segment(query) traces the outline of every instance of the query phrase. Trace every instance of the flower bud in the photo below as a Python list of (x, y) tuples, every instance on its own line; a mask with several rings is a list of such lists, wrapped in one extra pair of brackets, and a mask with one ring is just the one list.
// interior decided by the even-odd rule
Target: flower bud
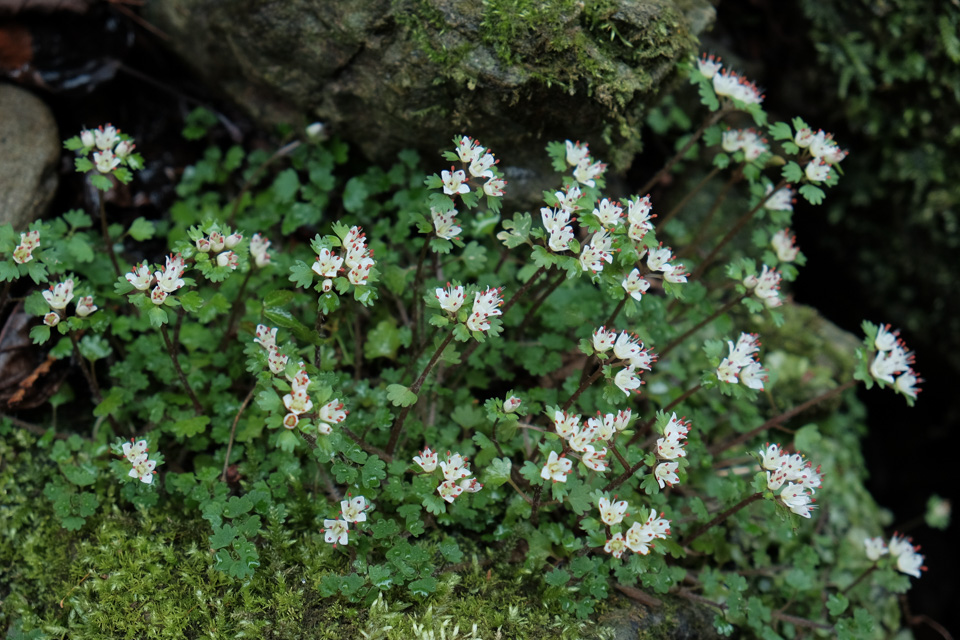
[(44, 316), (43, 320), (44, 324), (50, 327), (56, 326), (60, 322), (60, 317), (58, 313), (51, 311)]
[(95, 141), (94, 132), (90, 130), (83, 130), (80, 134), (81, 144), (86, 148), (91, 148), (95, 145)]
[(322, 284), (322, 288), (323, 292), (327, 293), (331, 291), (333, 286), (333, 280), (327, 277)]
[(296, 428), (299, 422), (299, 417), (294, 413), (287, 413), (283, 420), (283, 426), (288, 429), (292, 429)]
[(232, 251), (227, 251), (219, 254), (217, 257), (217, 264), (221, 267), (225, 267), (229, 266), (233, 271), (237, 268), (239, 263), (238, 261), (237, 254)]
[(204, 253), (208, 253), (211, 249), (211, 245), (210, 241), (205, 238), (201, 238), (196, 241), (197, 250)]
[(216, 231), (209, 234), (209, 241), (211, 245), (211, 250), (215, 252), (221, 252), (224, 248), (224, 238), (222, 234)]
[(242, 234), (238, 233), (233, 233), (225, 239), (225, 245), (227, 249), (232, 249), (238, 245), (243, 238)]
[(517, 410), (520, 406), (522, 401), (515, 396), (510, 396), (505, 400), (503, 404), (503, 408), (506, 413), (511, 413)]
[(76, 306), (76, 315), (80, 317), (87, 317), (99, 308), (93, 304), (93, 296), (85, 296), (80, 299)]

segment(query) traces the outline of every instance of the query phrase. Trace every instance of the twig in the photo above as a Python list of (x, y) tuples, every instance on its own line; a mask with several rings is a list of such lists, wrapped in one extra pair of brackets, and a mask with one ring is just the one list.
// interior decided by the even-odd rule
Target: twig
[(188, 382), (186, 377), (183, 372), (171, 342), (165, 325), (160, 325), (160, 331), (174, 366), (182, 385), (192, 402), (194, 407), (195, 415), (202, 415), (203, 411), (203, 407)]
[(221, 481), (225, 483), (231, 453), (239, 420), (252, 399), (256, 388), (256, 384), (249, 392), (240, 407), (233, 421), (221, 477)]

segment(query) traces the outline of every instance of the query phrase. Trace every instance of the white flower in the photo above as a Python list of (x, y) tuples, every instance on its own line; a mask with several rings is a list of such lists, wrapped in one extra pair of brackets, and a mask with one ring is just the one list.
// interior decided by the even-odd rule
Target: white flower
[(18, 264), (23, 264), (32, 260), (32, 251), (40, 245), (40, 232), (37, 230), (21, 233), (21, 238), (20, 243), (15, 249), (12, 255), (14, 261)]
[(283, 396), (283, 401), (285, 406), (289, 412), (299, 415), (309, 412), (312, 408), (313, 404), (305, 390), (296, 390), (291, 393)]
[(339, 424), (345, 419), (349, 412), (344, 409), (344, 404), (338, 399), (334, 399), (326, 404), (319, 410), (318, 419), (329, 424)]
[(830, 165), (821, 159), (813, 159), (805, 166), (805, 174), (808, 180), (812, 182), (819, 182), (827, 180), (830, 174)]
[(466, 323), (467, 327), (472, 331), (487, 331), (491, 326), (487, 320), (490, 316), (497, 316), (502, 315), (502, 311), (498, 308), (504, 303), (501, 297), (502, 288), (488, 288), (482, 294), (476, 291), (475, 300), (470, 315)]
[(196, 240), (195, 245), (198, 251), (204, 253), (209, 253), (212, 247), (210, 241), (206, 238), (203, 237)]
[(672, 486), (679, 483), (679, 478), (676, 472), (678, 467), (678, 462), (669, 461), (658, 464), (654, 470), (654, 474), (660, 488), (664, 489), (666, 485)]
[(54, 327), (58, 325), (60, 321), (60, 314), (54, 311), (51, 311), (44, 315), (43, 320), (44, 324), (50, 327)]
[(419, 455), (414, 457), (413, 460), (422, 468), (424, 472), (431, 473), (438, 467), (438, 456), (436, 452), (431, 451), (429, 447), (425, 447), (423, 451)]
[(772, 211), (792, 211), (795, 199), (793, 190), (788, 186), (778, 190), (771, 196), (770, 194), (773, 190), (773, 184), (767, 184), (765, 194), (767, 198), (764, 202), (763, 207)]
[(462, 491), (470, 493), (476, 493), (483, 489), (483, 485), (475, 478), (468, 478), (460, 481), (459, 485)]
[(645, 234), (653, 229), (652, 219), (656, 215), (651, 215), (652, 207), (649, 195), (640, 198), (634, 197), (627, 201), (627, 217), (630, 224), (628, 235), (632, 240), (640, 242)]
[(684, 444), (679, 437), (675, 438), (659, 438), (656, 443), (657, 454), (661, 459), (670, 460), (674, 460), (679, 457), (686, 457), (686, 452), (684, 449)]
[(615, 558), (619, 559), (627, 548), (622, 533), (618, 532), (612, 536), (612, 538), (607, 541), (604, 547), (605, 552), (610, 553)]
[(809, 147), (814, 138), (814, 134), (810, 128), (801, 128), (796, 133), (794, 142), (798, 147), (803, 148)]
[(325, 542), (334, 544), (335, 547), (337, 544), (344, 545), (348, 544), (348, 522), (341, 520), (329, 520), (325, 519), (324, 524)]
[(521, 399), (515, 396), (510, 396), (503, 402), (503, 410), (507, 413), (511, 413), (515, 411), (520, 407), (521, 403)]
[(256, 267), (262, 267), (270, 263), (270, 255), (266, 252), (271, 243), (269, 239), (263, 237), (260, 233), (256, 233), (251, 237), (249, 249), (252, 257), (253, 256)]
[(702, 57), (697, 60), (698, 69), (703, 76), (708, 79), (712, 79), (722, 67), (720, 60), (720, 58), (713, 55), (708, 56), (705, 52)]
[(185, 265), (179, 253), (175, 255), (171, 254), (166, 257), (164, 272), (159, 271), (155, 272), (158, 288), (167, 294), (172, 293), (184, 286), (184, 282), (181, 278)]
[(644, 528), (639, 522), (634, 522), (626, 533), (625, 545), (631, 550), (642, 555), (648, 555), (650, 543), (653, 539), (653, 533)]
[(558, 205), (561, 211), (566, 215), (568, 220), (579, 208), (578, 202), (582, 195), (578, 185), (574, 184), (569, 186), (566, 193), (559, 191), (554, 193), (558, 201)]
[(874, 561), (874, 562), (884, 555), (888, 555), (889, 551), (882, 537), (875, 537), (873, 538), (868, 538), (864, 540), (865, 552), (869, 560)]
[(632, 418), (632, 411), (629, 409), (619, 411), (613, 420), (613, 426), (616, 431), (620, 432), (627, 428)]
[(443, 184), (443, 192), (448, 195), (454, 195), (464, 193), (468, 193), (470, 190), (469, 186), (464, 183), (466, 176), (463, 170), (455, 170), (452, 166), (450, 171), (442, 171), (441, 176)]
[[(299, 423), (299, 415), (292, 413), (287, 413), (284, 417), (282, 421), (282, 425), (286, 428), (291, 430), (296, 428)], [(324, 433), (321, 429), (320, 432)]]
[(724, 358), (717, 368), (716, 373), (719, 381), (733, 384), (737, 384), (739, 380), (738, 377), (741, 367), (728, 358)]
[(580, 183), (590, 187), (595, 187), (595, 178), (601, 176), (607, 166), (601, 162), (591, 163), (591, 158), (585, 157), (579, 162), (573, 172), (573, 177)]
[(502, 197), (504, 194), (504, 188), (508, 181), (498, 177), (492, 177), (483, 186), (483, 190), (486, 195), (492, 197)]
[(658, 248), (650, 250), (647, 257), (647, 266), (650, 271), (663, 271), (668, 262), (673, 259), (672, 250), (668, 247), (663, 247), (662, 242)]
[(318, 121), (312, 123), (305, 128), (305, 133), (311, 140), (318, 141), (324, 139), (326, 131), (326, 127), (324, 123)]
[(601, 326), (592, 334), (592, 345), (595, 352), (599, 354), (603, 354), (613, 347), (618, 335), (616, 331), (607, 332), (603, 326)]
[(567, 164), (574, 167), (578, 165), (583, 161), (589, 158), (589, 151), (587, 142), (582, 144), (578, 141), (574, 143), (569, 140), (565, 140), (566, 152), (566, 160)]
[(112, 149), (119, 139), (118, 130), (109, 124), (105, 127), (101, 126), (93, 132), (95, 144), (99, 150), (104, 151)]
[(686, 283), (688, 274), (686, 272), (683, 264), (675, 264), (677, 265), (665, 264), (662, 270), (664, 281), (676, 284)]
[(142, 461), (133, 464), (133, 467), (128, 474), (131, 477), (135, 477), (145, 484), (152, 484), (154, 472), (157, 463), (155, 460), (147, 459), (143, 459)]
[(77, 316), (82, 317), (87, 317), (99, 308), (93, 303), (93, 296), (84, 296), (78, 302), (75, 311)]
[(460, 309), (464, 302), (464, 286), (454, 286), (447, 282), (447, 288), (435, 288), (435, 294), (442, 308), (449, 313), (454, 314)]
[(754, 361), (744, 366), (740, 371), (740, 381), (747, 387), (756, 390), (764, 390), (764, 382), (767, 378), (766, 371), (759, 362)]
[(446, 461), (438, 463), (444, 476), (447, 481), (458, 481), (473, 474), (468, 468), (467, 459), (458, 454), (452, 454), (448, 452)]
[(213, 252), (218, 252), (222, 251), (225, 247), (225, 239), (223, 235), (218, 231), (214, 231), (209, 234), (208, 239), (210, 243), (210, 247)]
[(341, 508), (341, 514), (344, 520), (349, 523), (365, 522), (367, 518), (365, 511), (369, 507), (364, 496), (358, 496), (348, 500), (344, 500), (340, 502)]
[(93, 147), (95, 144), (95, 131), (85, 129), (81, 131), (80, 136), (81, 142), (83, 146), (88, 149)]
[(899, 338), (899, 331), (897, 330), (891, 332), (890, 329), (891, 325), (889, 324), (878, 326), (878, 332), (874, 342), (876, 349), (883, 352), (890, 351), (898, 344)]
[(260, 324), (256, 326), (254, 342), (260, 344), (261, 347), (269, 351), (277, 348), (276, 339), (278, 328), (271, 328), (265, 325)]
[(151, 291), (150, 297), (152, 303), (158, 306), (163, 304), (166, 299), (168, 294), (164, 291), (158, 286)]
[(288, 356), (281, 354), (275, 345), (268, 348), (268, 356), (267, 358), (270, 371), (275, 375), (282, 375), (285, 371), (288, 360)]
[(572, 466), (572, 462), (564, 457), (560, 457), (555, 451), (551, 451), (547, 461), (541, 471), (541, 477), (546, 480), (551, 480), (554, 482), (566, 482), (566, 476), (571, 470)]
[(614, 346), (614, 353), (617, 358), (624, 360), (631, 360), (640, 354), (643, 349), (643, 346), (638, 337), (623, 331), (619, 335)]
[(461, 161), (466, 164), (471, 163), (482, 155), (486, 148), (481, 146), (474, 140), (467, 136), (462, 136), (457, 144), (456, 150)]
[(608, 464), (606, 460), (607, 449), (604, 447), (598, 451), (591, 445), (587, 445), (584, 452), (582, 453), (581, 460), (586, 466), (594, 471), (602, 473), (606, 471)]
[(664, 436), (669, 439), (676, 439), (685, 438), (688, 433), (689, 433), (690, 423), (683, 418), (678, 419), (675, 411), (664, 428)]
[(431, 214), (436, 234), (439, 238), (451, 240), (457, 237), (462, 231), (455, 218), (456, 210), (439, 213), (433, 208), (431, 208)]
[(494, 174), (491, 167), (498, 162), (491, 153), (487, 153), (480, 157), (474, 158), (471, 162), (468, 169), (470, 174), (475, 177), (493, 178)]
[(768, 444), (766, 449), (761, 449), (759, 453), (762, 456), (761, 465), (764, 470), (775, 471), (780, 468), (782, 455), (779, 444)]
[(634, 268), (622, 282), (622, 286), (627, 293), (637, 301), (641, 301), (642, 295), (650, 288), (650, 283), (641, 276), (638, 269)]
[(449, 503), (453, 502), (455, 498), (462, 494), (464, 490), (462, 486), (458, 485), (454, 480), (446, 480), (438, 486), (438, 492), (443, 499)]
[(626, 395), (630, 396), (630, 391), (635, 390), (639, 393), (639, 387), (644, 383), (635, 375), (635, 368), (631, 366), (623, 369), (616, 374), (614, 382)]
[(772, 236), (771, 243), (780, 262), (793, 262), (797, 257), (799, 250), (795, 245), (796, 237), (789, 234), (789, 228), (778, 231)]
[(579, 426), (582, 415), (576, 414), (567, 414), (560, 411), (556, 411), (554, 417), (555, 431), (563, 438), (567, 440), (579, 432)]
[(236, 253), (232, 251), (226, 251), (221, 253), (217, 257), (217, 264), (221, 267), (228, 267), (232, 270), (236, 270), (239, 265), (238, 257)]
[(350, 283), (356, 285), (365, 285), (369, 277), (369, 272), (375, 263), (375, 261), (371, 258), (363, 258), (347, 272), (347, 278)]
[(74, 297), (73, 291), (74, 283), (73, 279), (69, 279), (50, 287), (48, 290), (42, 292), (43, 297), (51, 308), (57, 310), (63, 310)]
[(897, 567), (898, 571), (917, 578), (921, 578), (921, 571), (927, 569), (923, 564), (924, 560), (924, 556), (911, 551), (901, 554), (897, 559)]
[(143, 291), (149, 288), (153, 280), (149, 265), (145, 264), (139, 264), (132, 268), (131, 273), (126, 274), (125, 277), (132, 286), (139, 290)]
[(327, 247), (321, 248), (318, 256), (311, 268), (315, 272), (321, 277), (326, 278), (331, 278), (336, 277), (337, 272), (341, 270), (341, 266), (344, 258), (334, 255)]
[(759, 276), (749, 275), (743, 281), (744, 286), (749, 289), (753, 289), (753, 293), (769, 307), (774, 307), (779, 306), (782, 302), (779, 297), (779, 285), (781, 278), (780, 272), (776, 270), (771, 270), (765, 263), (762, 267), (762, 272)]
[(583, 250), (579, 258), (581, 266), (584, 271), (589, 271), (593, 273), (597, 273), (603, 271), (603, 261), (606, 260), (609, 262), (613, 260), (611, 254), (599, 251), (591, 245), (587, 245)]
[(915, 386), (924, 380), (917, 377), (914, 371), (911, 369), (897, 377), (894, 384), (895, 388), (898, 392), (915, 400), (917, 398), (917, 394), (921, 389)]
[(622, 521), (628, 507), (627, 501), (612, 502), (606, 497), (599, 498), (599, 510), (601, 519), (605, 524), (610, 525), (618, 524)]
[(805, 518), (810, 518), (813, 507), (811, 498), (809, 492), (805, 491), (802, 485), (792, 483), (788, 483), (779, 496), (785, 505), (794, 513)]
[(596, 217), (605, 228), (614, 229), (618, 226), (623, 215), (623, 209), (614, 201), (605, 198), (600, 200), (597, 207), (592, 210), (592, 215)]
[(125, 442), (121, 448), (126, 459), (132, 464), (137, 464), (145, 460), (148, 456), (148, 442), (142, 439), (136, 442), (131, 438), (131, 442)]
[(595, 431), (587, 426), (577, 431), (568, 438), (568, 442), (571, 449), (578, 452), (583, 453), (587, 452), (587, 447), (597, 438)]
[(911, 538), (903, 537), (896, 533), (890, 538), (889, 551), (892, 556), (898, 556), (904, 553), (908, 553), (914, 550)]

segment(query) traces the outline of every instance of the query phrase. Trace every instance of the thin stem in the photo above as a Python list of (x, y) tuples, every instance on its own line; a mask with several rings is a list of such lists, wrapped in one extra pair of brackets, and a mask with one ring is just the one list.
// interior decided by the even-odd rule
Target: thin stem
[(246, 299), (245, 292), (254, 270), (252, 265), (248, 270), (236, 298), (231, 307), (231, 312), (227, 326), (219, 345), (220, 352), (225, 349), (229, 341), (236, 333), (236, 327), (240, 313), (243, 308)]
[(507, 481), (524, 500), (529, 504), (533, 505), (533, 500), (523, 492), (520, 488), (511, 477), (507, 477)]
[(713, 203), (707, 214), (700, 223), (698, 229), (690, 243), (677, 254), (678, 259), (689, 255), (698, 247), (707, 231), (715, 215), (726, 198), (729, 191), (742, 177), (742, 164), (724, 185), (715, 198)]
[[(421, 374), (410, 388), (414, 394), (418, 393), (430, 372), (436, 364), (445, 349), (450, 343), (454, 336), (452, 330), (440, 345), (433, 355)], [(412, 404), (402, 408), (401, 412), (397, 420), (393, 425), (386, 450), (387, 456), (392, 456), (394, 452), (405, 420)]]
[(165, 325), (160, 325), (161, 334), (181, 383), (187, 393), (193, 404), (195, 415), (202, 415), (203, 408), (196, 395), (190, 386), (183, 372), (175, 352)]
[(844, 595), (850, 591), (860, 583), (873, 572), (878, 569), (878, 565), (875, 562), (870, 568), (865, 571), (853, 582), (840, 592)]
[(72, 330), (69, 334), (79, 365), (83, 374), (87, 380), (91, 391), (97, 404), (100, 404), (103, 400), (101, 391), (93, 369), (88, 364), (85, 357), (81, 353), (78, 340), (74, 332)]
[(722, 249), (733, 239), (771, 197), (787, 184), (786, 179), (781, 179), (781, 181), (763, 198), (751, 209), (743, 215), (704, 260), (695, 269), (689, 278), (690, 281), (698, 279), (717, 256)]
[(13, 280), (8, 280), (5, 284), (3, 288), (2, 293), (0, 293), (0, 313), (1, 315), (7, 303), (9, 296), (10, 291), (12, 286)]
[(741, 501), (737, 504), (719, 514), (706, 524), (701, 527), (691, 535), (685, 538), (682, 542), (682, 546), (687, 546), (700, 536), (705, 533), (713, 527), (717, 525), (755, 501), (760, 500), (763, 496), (762, 492), (758, 492)]
[(99, 192), (99, 210), (102, 235), (108, 254), (117, 277), (119, 278), (121, 273), (117, 259), (114, 253), (111, 239), (109, 235), (105, 209), (105, 193)]
[(514, 294), (503, 306), (501, 309), (502, 314), (504, 314), (524, 295), (539, 277), (547, 271), (548, 267), (541, 266)]
[(857, 384), (857, 380), (850, 380), (845, 383), (790, 409), (779, 415), (768, 420), (756, 428), (746, 433), (740, 435), (725, 443), (710, 448), (710, 454), (715, 457), (726, 450), (739, 445), (751, 439), (766, 430), (776, 426), (790, 419), (817, 404), (841, 393)]
[(687, 205), (692, 198), (711, 180), (719, 173), (720, 167), (714, 167), (693, 189), (688, 192), (680, 202), (676, 205), (659, 221), (657, 227), (662, 228), (674, 216)]
[[(702, 383), (698, 383), (693, 387), (689, 389), (667, 405), (661, 410), (665, 413), (670, 411), (677, 405), (686, 400), (702, 388)], [(628, 447), (632, 445), (650, 429), (656, 420), (656, 416), (649, 419), (636, 429), (634, 434), (628, 443)]]
[(233, 421), (221, 477), (221, 482), (226, 482), (226, 477), (235, 436), (235, 434), (240, 418), (252, 399), (256, 388), (256, 384), (249, 392), (240, 407)]
[(598, 379), (603, 375), (603, 364), (601, 363), (596, 372), (580, 385), (574, 393), (561, 408), (562, 411), (566, 411), (579, 397), (584, 391), (588, 388)]
[(422, 273), (425, 258), (429, 244), (429, 239), (426, 239), (419, 255), (413, 288), (413, 333), (411, 345), (415, 348), (422, 347), (420, 341), (420, 326), (423, 314), (423, 302), (419, 294), (422, 284)]
[(748, 294), (744, 293), (732, 299), (722, 307), (672, 341), (662, 350), (658, 354), (658, 358), (662, 359), (671, 351), (689, 337), (720, 316), (726, 313), (748, 296)]
[(521, 326), (526, 326), (532, 319), (545, 301), (565, 280), (566, 276), (565, 272), (560, 272), (553, 282), (546, 286), (545, 288), (531, 306), (524, 317)]
[(276, 160), (290, 154), (302, 144), (298, 139), (286, 145), (278, 150), (267, 160), (253, 171), (248, 179), (244, 182), (238, 195), (234, 198), (232, 207), (227, 221), (231, 226), (233, 223), (244, 195), (246, 194), (265, 169)]
[(532, 503), (532, 507), (530, 520), (533, 527), (537, 527), (539, 520), (539, 509), (541, 504), (541, 500), (543, 485), (537, 485), (534, 491), (534, 495)]
[(365, 442), (356, 434), (348, 428), (340, 426), (340, 430), (344, 433), (365, 451), (369, 454), (378, 456), (379, 457), (386, 462), (390, 462), (393, 460), (392, 456), (383, 450), (376, 447)]
[(606, 321), (601, 325), (609, 330), (609, 329), (615, 321), (617, 317), (624, 307), (629, 296), (629, 294), (625, 294)]
[(683, 158), (709, 127), (715, 124), (733, 110), (731, 107), (724, 107), (715, 112), (703, 122), (698, 130), (692, 135), (681, 149), (671, 158), (667, 162), (639, 191), (639, 193), (646, 193), (658, 183), (665, 174), (669, 172), (676, 163)]

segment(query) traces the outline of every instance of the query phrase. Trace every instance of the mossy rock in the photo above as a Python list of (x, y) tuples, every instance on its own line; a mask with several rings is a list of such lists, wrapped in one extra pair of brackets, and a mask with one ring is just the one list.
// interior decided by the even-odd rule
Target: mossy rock
[(624, 169), (640, 147), (639, 131), (644, 108), (671, 79), (678, 61), (694, 53), (697, 34), (713, 21), (713, 8), (704, 0), (560, 0), (556, 2), (509, 0), (469, 3), (446, 0), (383, 0), (361, 4), (310, 0), (270, 3), (247, 0), (180, 0), (147, 5), (148, 18), (171, 36), (170, 45), (209, 82), (219, 87), (264, 123), (323, 120), (375, 161), (391, 161), (399, 149), (411, 147), (430, 153), (449, 146), (452, 136), (465, 133), (477, 138), (513, 166), (540, 168), (546, 141), (573, 137), (592, 143), (598, 157)]

